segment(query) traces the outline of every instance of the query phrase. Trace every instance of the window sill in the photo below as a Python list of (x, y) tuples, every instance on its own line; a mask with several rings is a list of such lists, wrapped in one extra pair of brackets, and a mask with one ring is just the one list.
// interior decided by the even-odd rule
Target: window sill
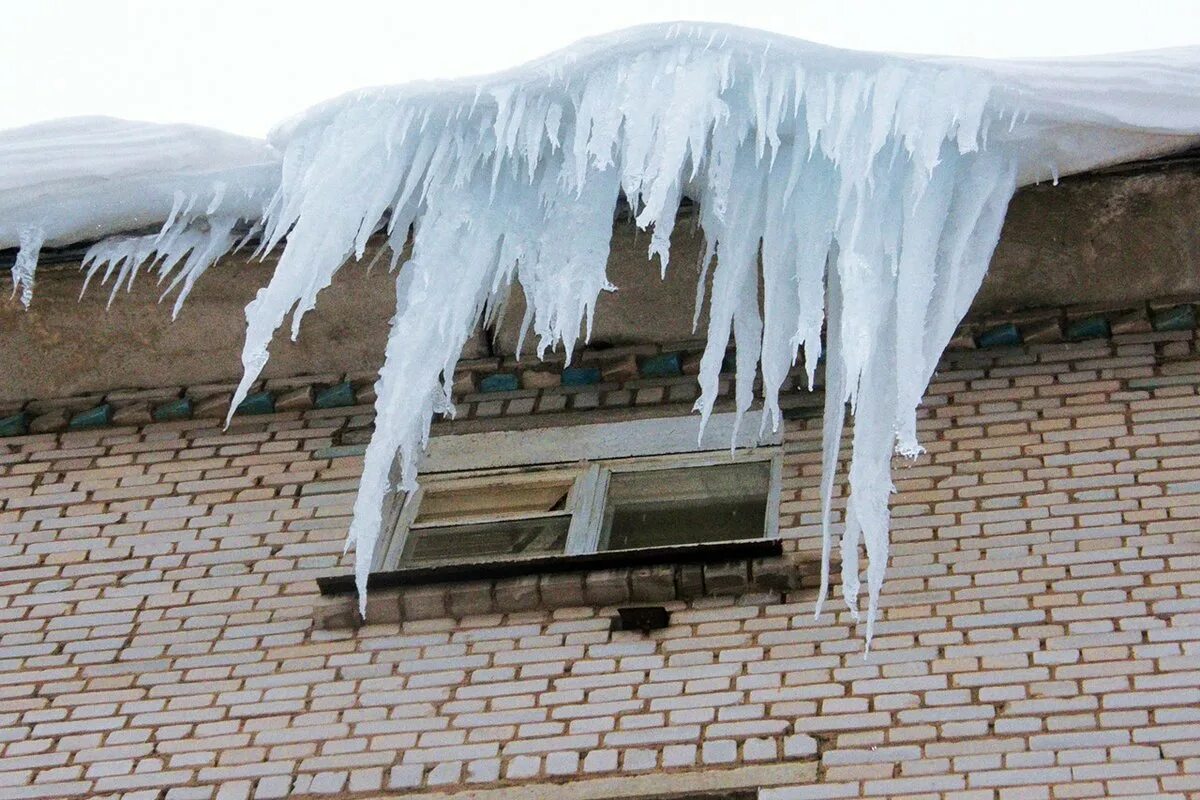
[(782, 542), (777, 539), (753, 540), (524, 559), (414, 568), (371, 574), (368, 584), (368, 601), (365, 621), (358, 616), (353, 576), (336, 576), (317, 580), (326, 602), (317, 609), (322, 628), (345, 628), (367, 623), (394, 623), (403, 621), (577, 606), (608, 606), (626, 603), (659, 603), (705, 596), (738, 595), (753, 592), (785, 592), (799, 586), (802, 576), (796, 564), (783, 556)]

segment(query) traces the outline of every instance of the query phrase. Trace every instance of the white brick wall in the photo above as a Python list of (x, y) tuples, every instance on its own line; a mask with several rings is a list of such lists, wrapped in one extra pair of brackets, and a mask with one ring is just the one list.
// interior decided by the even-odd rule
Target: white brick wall
[[(246, 418), (226, 434), (204, 420), (0, 440), (0, 797), (254, 798), (395, 792), (424, 787), (520, 785), (580, 777), (732, 770), (758, 764), (792, 765), (795, 785), (773, 778), (763, 800), (904, 795), (1011, 800), (1126, 795), (1185, 798), (1200, 792), (1200, 541), (1194, 521), (1200, 505), (1200, 357), (1191, 334), (1138, 334), (1103, 343), (957, 353), (944, 362), (921, 414), (926, 457), (897, 467), (893, 559), (873, 654), (864, 661), (861, 634), (837, 602), (813, 621), (811, 591), (673, 603), (672, 626), (649, 636), (609, 631), (610, 608), (567, 608), (329, 631), (314, 626), (315, 577), (350, 571), (341, 548), (361, 459), (323, 455), (336, 429), (364, 408)], [(819, 421), (792, 422), (786, 442), (783, 534), (789, 551), (813, 552), (818, 536)]]

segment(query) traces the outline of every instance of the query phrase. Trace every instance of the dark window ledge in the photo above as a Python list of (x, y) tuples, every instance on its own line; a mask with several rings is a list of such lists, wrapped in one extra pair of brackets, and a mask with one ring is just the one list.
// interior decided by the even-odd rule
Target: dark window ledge
[[(598, 552), (578, 555), (554, 555), (496, 561), (456, 563), (372, 573), (368, 579), (368, 591), (415, 586), (508, 578), (532, 575), (565, 573), (674, 564), (701, 564), (740, 559), (776, 557), (782, 555), (782, 542), (778, 539), (758, 539)], [(327, 596), (355, 593), (354, 575), (322, 577), (317, 581), (321, 594)]]
[[(786, 592), (802, 584), (801, 566), (784, 556), (781, 540), (769, 539), (605, 552), (571, 556), (548, 556), (517, 560), (444, 565), (371, 574), (368, 585), (367, 624), (578, 606), (610, 606), (628, 603), (658, 603), (714, 595), (737, 595), (753, 592)], [(328, 600), (317, 610), (324, 628), (340, 628), (361, 624), (352, 576), (336, 576), (318, 580), (320, 591)]]

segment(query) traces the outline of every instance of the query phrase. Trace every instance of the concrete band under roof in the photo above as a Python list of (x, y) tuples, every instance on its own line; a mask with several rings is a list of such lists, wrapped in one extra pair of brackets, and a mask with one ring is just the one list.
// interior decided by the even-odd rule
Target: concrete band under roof
[[(1099, 312), (1200, 294), (1200, 172), (1196, 158), (1187, 155), (1106, 170), (1020, 190), (1011, 204), (1001, 241), (970, 316), (979, 320), (999, 313), (1066, 306), (1093, 307)], [(274, 263), (248, 263), (241, 256), (224, 260), (201, 279), (174, 326), (167, 305), (155, 305), (159, 291), (152, 280), (139, 279), (128, 296), (122, 291), (106, 312), (107, 288), (93, 287), (78, 301), (82, 278), (68, 263), (41, 272), (33, 308), (23, 312), (15, 299), (4, 299), (0, 346), (12, 368), (0, 393), (0, 401), (64, 396), (138, 386), (188, 385), (237, 379), (244, 324), (243, 309), (269, 277)], [(277, 338), (264, 377), (369, 371), (378, 367), (394, 302), (393, 278), (382, 268), (352, 267), (340, 272), (304, 322), (298, 342)], [(592, 341), (620, 344), (663, 343), (690, 339), (696, 262), (701, 244), (685, 221), (679, 227), (667, 280), (659, 281), (657, 264), (644, 260), (648, 238), (624, 222), (616, 226), (608, 277), (619, 287), (637, 286), (637, 290), (602, 296)], [(467, 345), (463, 358), (513, 353), (520, 316), (519, 298), (492, 345), (480, 334)]]

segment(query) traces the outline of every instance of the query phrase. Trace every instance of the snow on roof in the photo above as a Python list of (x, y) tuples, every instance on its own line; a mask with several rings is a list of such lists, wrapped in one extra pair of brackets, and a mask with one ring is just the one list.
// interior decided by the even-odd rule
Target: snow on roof
[(264, 194), (268, 199), (277, 186), (279, 155), (263, 141), (196, 126), (159, 124), (102, 117), (75, 117), (0, 131), (0, 248), (16, 246), (21, 227), (44, 225), (46, 245), (59, 245), (100, 238), (105, 235), (161, 224), (170, 212), (176, 192), (210, 188), (217, 181), (228, 186), (223, 205), (249, 216), (261, 216)]
[[(396, 461), (403, 489), (413, 489), (432, 414), (452, 410), (449, 377), (479, 318), (502, 314), (511, 284), (520, 283), (528, 305), (522, 328), (537, 335), (539, 352), (586, 338), (598, 293), (612, 289), (605, 275), (614, 206), (624, 193), (640, 227), (651, 229), (650, 252), (666, 270), (676, 212), (684, 194), (696, 201), (708, 251), (696, 301), (708, 303), (708, 343), (699, 374), (701, 421), (712, 411), (727, 346), (736, 340), (735, 404), (740, 418), (752, 405), (760, 371), (764, 426), (781, 424), (777, 394), (792, 364), (802, 357), (812, 383), (818, 360), (825, 362), (823, 526), (826, 575), (833, 536), (832, 491), (847, 404), (855, 418), (842, 544), (842, 595), (857, 616), (860, 542), (868, 551), (866, 632), (870, 641), (887, 561), (891, 456), (919, 453), (915, 413), (938, 359), (982, 282), (1012, 194), (1023, 183), (1186, 148), (1200, 141), (1200, 48), (1059, 61), (984, 61), (850, 52), (756, 31), (703, 23), (643, 27), (593, 39), (521, 68), (483, 79), (361, 90), (323, 104), (276, 128), (271, 140), (282, 155), (281, 173), (251, 157), (224, 173), (230, 185), (260, 199), (277, 173), (278, 189), (262, 222), (262, 250), (284, 245), (272, 279), (246, 310), (245, 371), (234, 406), (259, 376), (276, 330), (292, 314), (292, 333), (343, 262), (362, 255), (369, 237), (383, 229), (397, 258), (412, 243), (397, 279), (398, 304), (377, 389), (376, 431), (368, 448), (349, 536), (363, 593)], [(154, 214), (130, 215), (124, 193), (88, 194), (90, 182), (47, 184), (44, 196), (102, 198), (66, 213), (65, 232), (165, 219), (159, 234), (102, 241), (89, 254), (90, 267), (129, 281), (147, 260), (189, 285), (236, 239), (227, 201), (184, 199), (197, 183), (176, 167), (141, 174), (158, 193)], [(38, 182), (0, 193), (0, 208), (16, 209)]]
[[(924, 65), (946, 68), (960, 75), (974, 75), (990, 84), (994, 103), (1020, 109), (1023, 127), (1042, 128), (1050, 138), (1043, 162), (1031, 157), (1019, 179), (1021, 185), (1117, 163), (1173, 152), (1200, 140), (1200, 100), (1196, 89), (1200, 66), (1200, 46), (1055, 59), (992, 59), (885, 53), (847, 50), (770, 32), (722, 24), (681, 22), (640, 26), (585, 39), (552, 54), (506, 71), (478, 77), (364, 88), (325, 101), (276, 125), (267, 139), (281, 150), (310, 129), (323, 129), (353, 108), (372, 103), (419, 104), (427, 108), (458, 107), (486, 101), (486, 95), (566, 89), (603, 66), (674, 48), (682, 42), (700, 43), (704, 48), (763, 65), (785, 62), (810, 70), (866, 75), (887, 66)], [(1080, 151), (1073, 133), (1080, 129), (1121, 131)]]
[[(25, 261), (31, 263), (29, 249), (97, 240), (112, 234), (160, 226), (174, 211), (181, 213), (189, 206), (208, 212), (258, 221), (279, 183), (279, 155), (263, 141), (196, 126), (155, 124), (102, 117), (78, 117), (42, 123), (0, 132), (0, 249), (19, 246), (26, 250)], [(15, 275), (19, 284), (32, 279), (32, 267), (27, 274)]]

